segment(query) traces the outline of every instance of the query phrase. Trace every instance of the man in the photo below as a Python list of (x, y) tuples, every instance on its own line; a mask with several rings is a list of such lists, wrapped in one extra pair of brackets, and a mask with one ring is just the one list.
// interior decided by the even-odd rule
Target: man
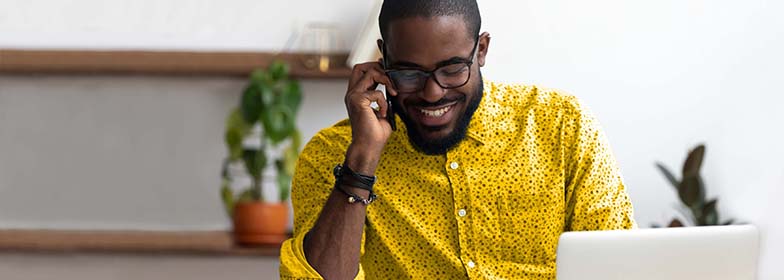
[[(604, 136), (591, 116), (569, 95), (532, 86), (501, 84), (483, 81), (480, 69), (484, 65), (490, 42), (489, 33), (480, 33), (481, 20), (475, 0), (386, 0), (383, 5), (379, 20), (383, 39), (377, 43), (384, 56), (383, 61), (357, 65), (353, 70), (345, 100), (349, 118), (318, 133), (305, 147), (297, 165), (292, 196), (295, 213), (294, 237), (284, 243), (281, 249), (281, 278), (350, 279), (354, 278), (383, 279), (554, 279), (557, 241), (562, 231), (625, 229), (634, 227), (631, 204)], [(392, 107), (386, 104), (384, 94), (375, 88), (385, 84)]]

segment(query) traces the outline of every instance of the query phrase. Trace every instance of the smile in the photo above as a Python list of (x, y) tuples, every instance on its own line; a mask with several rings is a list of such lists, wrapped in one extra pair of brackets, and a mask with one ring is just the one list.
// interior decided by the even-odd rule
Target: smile
[(454, 106), (450, 105), (445, 107), (437, 109), (432, 110), (426, 109), (421, 109), (420, 107), (419, 111), (423, 114), (429, 117), (438, 117), (442, 116), (447, 112)]

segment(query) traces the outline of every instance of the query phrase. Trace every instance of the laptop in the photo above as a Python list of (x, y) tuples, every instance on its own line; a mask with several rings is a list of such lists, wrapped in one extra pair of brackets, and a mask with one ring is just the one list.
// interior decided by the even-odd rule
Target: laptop
[(556, 271), (558, 280), (649, 280), (691, 280), (700, 279), (723, 280), (753, 280), (756, 276), (759, 251), (759, 231), (754, 225), (687, 227), (681, 228), (646, 229), (615, 231), (569, 232), (561, 234), (557, 250)]

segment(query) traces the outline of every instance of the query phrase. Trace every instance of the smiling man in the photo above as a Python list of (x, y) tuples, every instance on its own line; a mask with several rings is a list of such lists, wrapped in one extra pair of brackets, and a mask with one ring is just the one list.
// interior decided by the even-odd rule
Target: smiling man
[[(606, 139), (591, 115), (570, 95), (529, 85), (503, 84), (484, 81), (481, 72), (490, 44), (489, 33), (480, 33), (481, 19), (475, 0), (386, 0), (378, 20), (383, 36), (378, 45), (384, 56), (383, 61), (356, 65), (349, 81), (345, 101), (349, 118), (320, 132), (306, 145), (298, 162), (292, 190), (295, 219), (294, 237), (286, 241), (281, 248), (281, 279), (487, 279), (555, 279), (555, 254), (559, 235), (565, 231), (625, 229), (633, 228), (632, 207)], [(382, 92), (375, 90), (379, 84), (386, 86), (390, 107)]]

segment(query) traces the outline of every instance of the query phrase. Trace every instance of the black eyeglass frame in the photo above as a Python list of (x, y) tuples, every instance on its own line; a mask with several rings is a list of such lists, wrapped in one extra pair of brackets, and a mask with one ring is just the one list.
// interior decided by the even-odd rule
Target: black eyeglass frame
[[(412, 69), (389, 69), (387, 63), (387, 59), (386, 42), (383, 43), (382, 52), (384, 73), (395, 83), (395, 88), (399, 88), (396, 81), (392, 78), (391, 73), (402, 71), (416, 71), (420, 72), (427, 77), (418, 89), (409, 92), (416, 92), (422, 90), (426, 85), (428, 80), (432, 78), (442, 89), (452, 89), (461, 87), (467, 84), (471, 78), (471, 68), (474, 62), (474, 58), (480, 37), (477, 35), (475, 42), (468, 60), (439, 66), (432, 70)], [(468, 76), (462, 84), (455, 86), (443, 86), (435, 73), (444, 67), (455, 65), (456, 64), (465, 64), (469, 71)], [(403, 93), (409, 93), (408, 91)]]

